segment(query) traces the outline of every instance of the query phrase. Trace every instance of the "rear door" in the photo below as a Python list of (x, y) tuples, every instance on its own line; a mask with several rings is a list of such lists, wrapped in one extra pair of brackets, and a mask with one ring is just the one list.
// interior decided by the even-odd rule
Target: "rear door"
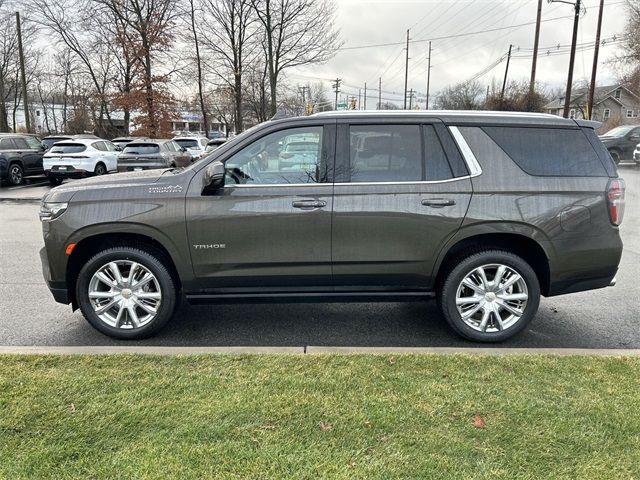
[(411, 290), (431, 287), (433, 266), (441, 247), (460, 227), (470, 201), (472, 189), (469, 173), (448, 130), (439, 122), (423, 123), (401, 119), (392, 124), (390, 119), (375, 122), (370, 120), (339, 121), (338, 131), (332, 236), (333, 271), (336, 288), (344, 290), (366, 287), (377, 289)]
[(25, 174), (31, 174), (40, 173), (43, 171), (42, 166), (42, 155), (37, 148), (33, 148), (28, 144), (26, 139), (22, 137), (13, 137), (13, 141), (17, 149), (16, 154), (21, 157), (25, 172)]
[[(290, 124), (266, 129), (246, 145), (241, 144), (219, 159), (225, 163), (227, 173), (225, 186), (213, 194), (202, 195), (202, 170), (192, 179), (187, 196), (187, 226), (194, 272), (204, 293), (238, 292), (279, 291), (304, 291), (311, 288), (331, 289), (331, 227), (332, 193), (331, 173), (333, 168), (335, 141), (335, 122), (327, 126), (321, 120), (300, 126)], [(283, 155), (287, 144), (296, 139), (303, 139), (316, 144), (315, 162), (292, 164)]]

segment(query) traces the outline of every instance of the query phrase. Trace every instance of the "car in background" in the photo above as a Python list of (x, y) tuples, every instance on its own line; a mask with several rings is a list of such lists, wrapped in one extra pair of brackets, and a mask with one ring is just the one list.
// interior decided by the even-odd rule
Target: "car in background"
[(42, 139), (42, 142), (45, 146), (46, 150), (48, 150), (56, 143), (63, 141), (67, 141), (76, 139), (87, 138), (91, 138), (95, 139), (100, 138), (92, 134), (79, 134), (75, 135), (51, 135), (46, 137)]
[(112, 141), (113, 145), (114, 144), (122, 150), (123, 149), (130, 143), (140, 140), (145, 140), (149, 138), (144, 136), (140, 137), (129, 136), (127, 137), (122, 137), (114, 138)]
[(193, 159), (198, 159), (205, 153), (207, 144), (208, 144), (209, 140), (206, 136), (181, 136), (173, 138), (173, 140), (186, 149), (191, 155)]
[(155, 139), (148, 139), (144, 140), (139, 140), (129, 143), (118, 156), (117, 168), (118, 172), (123, 172), (144, 170), (188, 166), (192, 161), (192, 156), (186, 150), (173, 140)]
[(211, 140), (221, 138), (226, 138), (226, 134), (224, 132), (217, 130), (219, 131), (212, 131), (208, 132), (207, 137)]
[(211, 139), (207, 144), (205, 151), (207, 153), (208, 153), (218, 148), (225, 143), (226, 143), (227, 139), (225, 137), (221, 137), (219, 138)]
[(617, 127), (600, 136), (600, 139), (611, 155), (616, 164), (625, 160), (630, 160), (634, 158), (634, 150), (640, 141), (640, 125), (626, 125)]
[(10, 185), (15, 186), (22, 184), (26, 176), (43, 175), (43, 155), (45, 149), (41, 141), (37, 136), (30, 134), (0, 134), (0, 181), (7, 181)]
[(299, 141), (295, 140), (286, 144), (280, 154), (280, 166), (283, 168), (297, 168), (306, 165), (315, 165), (319, 156), (320, 148), (319, 139), (304, 139)]
[(112, 142), (97, 138), (77, 138), (75, 139), (56, 143), (44, 155), (43, 161), (44, 171), (52, 185), (59, 185), (66, 178), (81, 178), (89, 176), (97, 176), (117, 171), (117, 158), (118, 152), (117, 148)]

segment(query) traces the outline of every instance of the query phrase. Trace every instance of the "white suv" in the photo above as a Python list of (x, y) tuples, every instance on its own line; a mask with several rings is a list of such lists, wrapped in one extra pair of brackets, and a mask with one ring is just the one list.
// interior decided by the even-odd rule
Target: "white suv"
[(206, 148), (209, 141), (208, 137), (192, 136), (179, 136), (172, 139), (182, 147), (185, 148), (191, 155), (194, 160), (200, 158), (203, 154), (207, 153)]
[(93, 175), (100, 175), (117, 171), (117, 164), (118, 148), (111, 142), (106, 140), (93, 138), (87, 138), (58, 142), (43, 156), (43, 164), (44, 170), (51, 184), (58, 185), (66, 178), (80, 178)]

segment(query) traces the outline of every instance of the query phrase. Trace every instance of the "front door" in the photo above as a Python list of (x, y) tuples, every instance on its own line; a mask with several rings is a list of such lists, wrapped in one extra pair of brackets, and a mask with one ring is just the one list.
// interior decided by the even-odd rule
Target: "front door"
[(30, 174), (39, 173), (43, 172), (43, 153), (40, 147), (40, 143), (34, 138), (30, 136), (25, 137), (14, 137), (13, 140), (18, 150), (19, 155), (21, 155), (25, 173)]
[(212, 194), (202, 195), (202, 169), (191, 183), (187, 197), (187, 224), (194, 273), (201, 288), (212, 293), (275, 291), (305, 291), (312, 287), (331, 288), (331, 236), (332, 184), (329, 177), (333, 167), (335, 144), (335, 124), (326, 127), (320, 123), (303, 127), (270, 129), (250, 143), (220, 159), (225, 163), (226, 171), (225, 186)]
[(352, 121), (339, 124), (332, 239), (333, 247), (333, 271), (336, 288), (342, 290), (361, 288), (403, 290), (428, 289), (432, 286), (432, 270), (440, 248), (460, 227), (470, 201), (472, 188), (468, 172), (447, 129), (441, 124), (428, 124), (401, 122), (396, 124)]

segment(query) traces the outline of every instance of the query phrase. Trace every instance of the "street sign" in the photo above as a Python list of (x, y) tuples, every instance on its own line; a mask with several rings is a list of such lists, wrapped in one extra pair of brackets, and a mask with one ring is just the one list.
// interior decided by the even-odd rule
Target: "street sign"
[(347, 104), (346, 102), (344, 103), (337, 103), (336, 108), (338, 110), (346, 110), (347, 108)]

